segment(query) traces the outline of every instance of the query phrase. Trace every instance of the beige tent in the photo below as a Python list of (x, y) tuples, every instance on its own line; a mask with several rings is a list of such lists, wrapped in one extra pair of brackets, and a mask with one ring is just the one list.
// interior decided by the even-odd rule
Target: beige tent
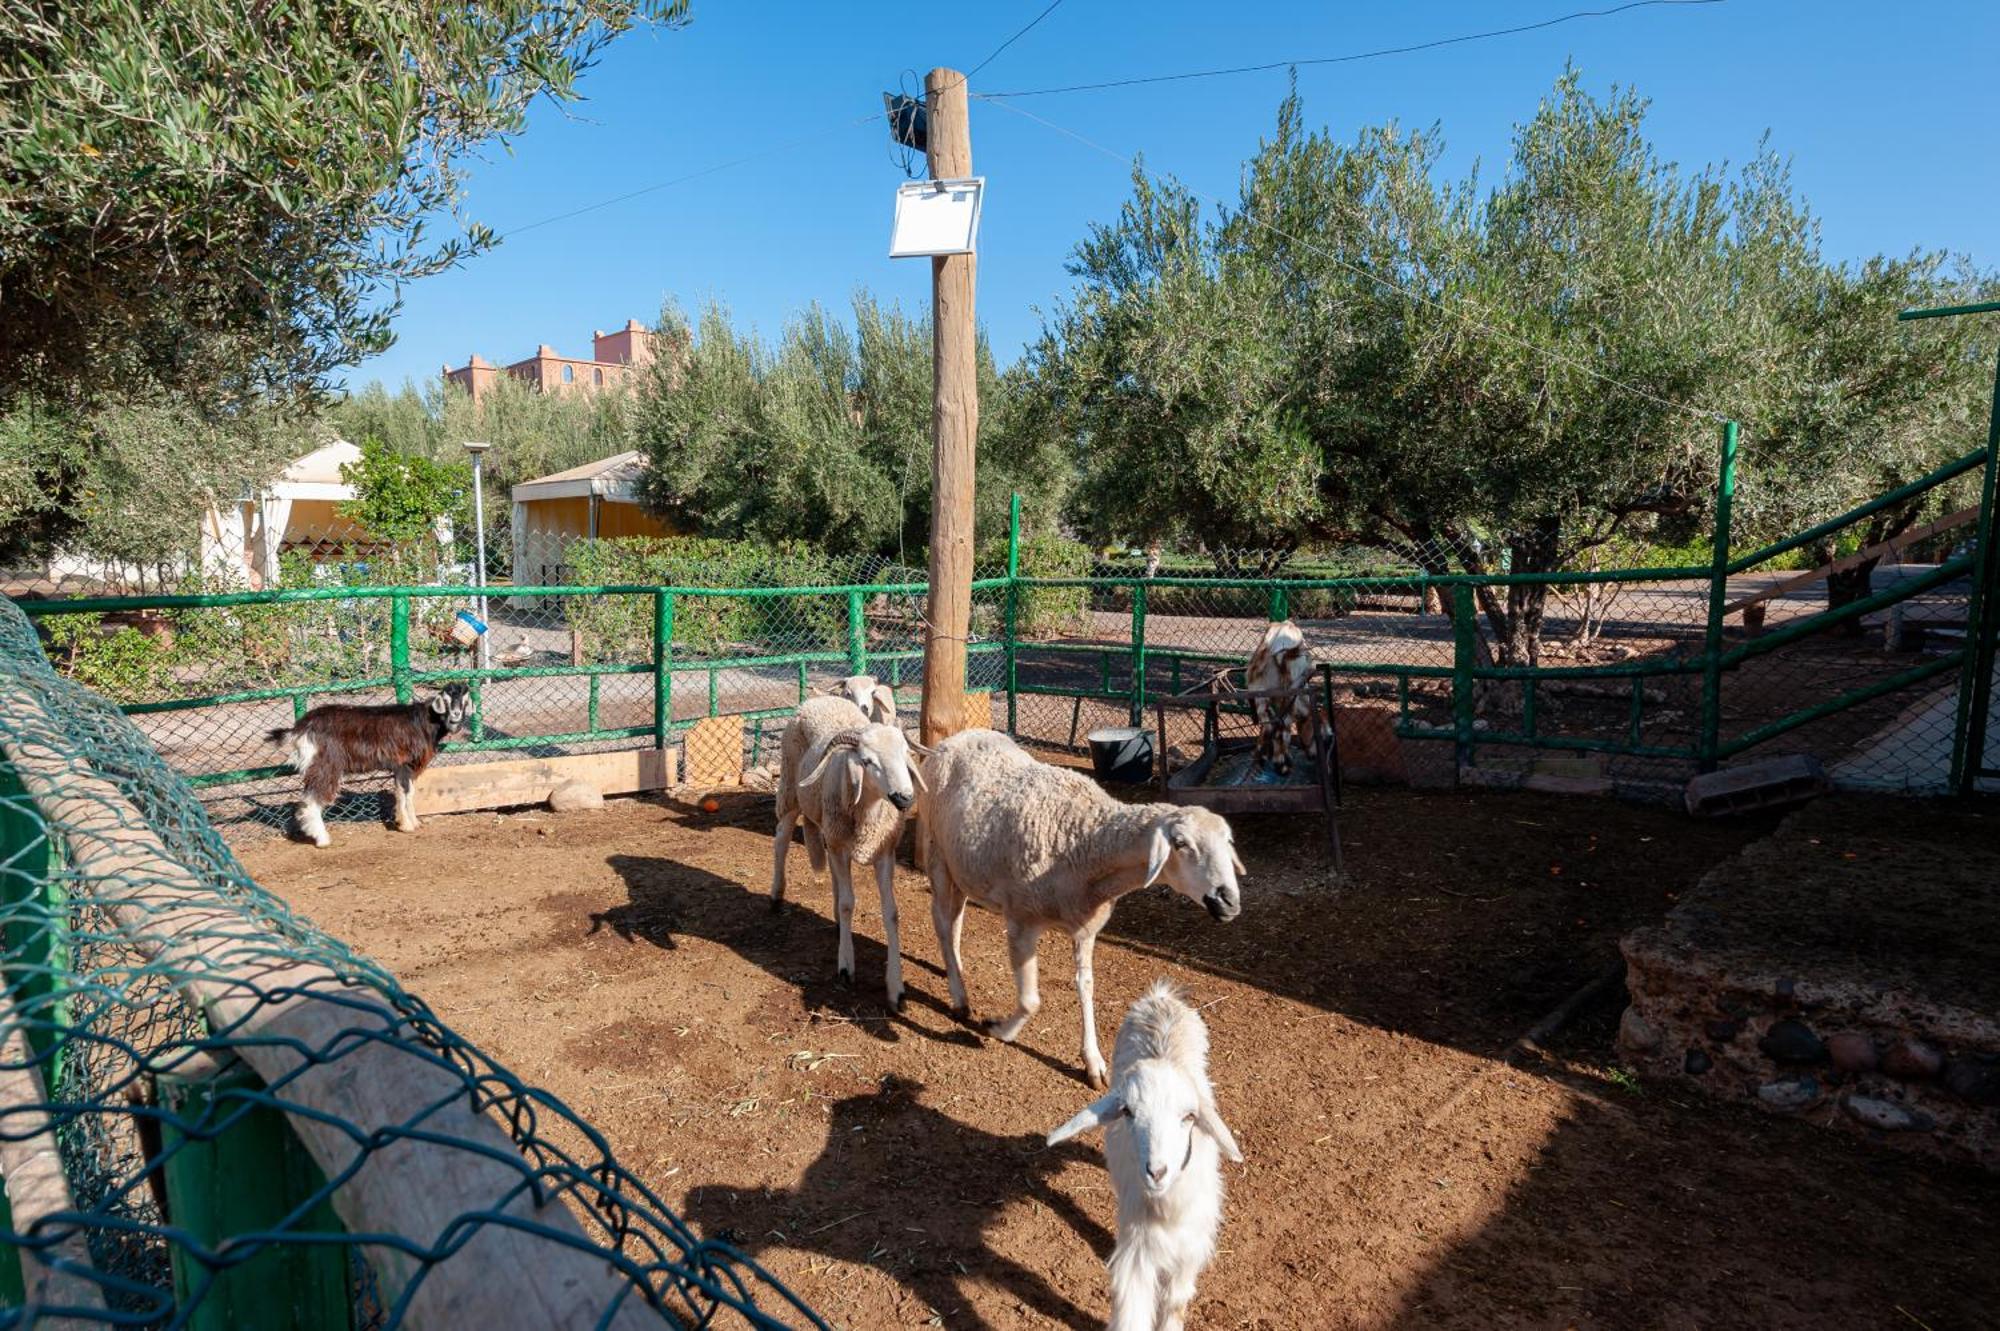
[(630, 451), (513, 486), (510, 493), (512, 508), (512, 581), (518, 585), (558, 585), (568, 578), (564, 551), (575, 540), (637, 536), (659, 537), (673, 534), (668, 527), (639, 507), (637, 486), (646, 464), (640, 452)]
[(341, 479), (341, 467), (360, 461), (361, 449), (344, 440), (337, 439), (293, 461), (269, 487), (234, 504), (214, 506), (203, 516), (202, 562), (205, 571), (257, 588), (278, 583), (279, 556), (288, 546), (309, 545), (362, 535), (354, 523), (338, 514), (337, 505), (355, 498), (354, 488)]

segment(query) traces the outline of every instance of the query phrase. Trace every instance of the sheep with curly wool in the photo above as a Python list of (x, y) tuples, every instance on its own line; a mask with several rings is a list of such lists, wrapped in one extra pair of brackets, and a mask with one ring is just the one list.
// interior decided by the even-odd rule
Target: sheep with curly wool
[(771, 892), (772, 910), (780, 908), (784, 899), (786, 862), (794, 825), (802, 825), (809, 858), (815, 871), (826, 866), (833, 881), (838, 929), (837, 974), (851, 983), (854, 974), (852, 869), (855, 863), (874, 866), (882, 909), (887, 955), (885, 985), (890, 1006), (900, 1009), (903, 998), (898, 921), (893, 882), (894, 858), (904, 816), (921, 787), (910, 743), (896, 726), (870, 722), (848, 698), (827, 696), (807, 699), (787, 727), (781, 746)]
[(937, 744), (923, 767), (927, 789), (915, 814), (928, 857), (933, 917), (955, 1013), (970, 1014), (958, 947), (968, 898), (997, 909), (1004, 918), (1018, 998), (1016, 1011), (988, 1028), (1000, 1040), (1012, 1042), (1040, 1006), (1036, 944), (1043, 931), (1058, 926), (1072, 936), (1082, 1031), (1081, 1053), (1087, 1080), (1097, 1088), (1108, 1084), (1094, 1024), (1094, 943), (1119, 898), (1160, 881), (1205, 906), (1217, 921), (1232, 921), (1242, 909), (1238, 877), (1243, 871), (1227, 821), (1210, 810), (1166, 804), (1124, 805), (1080, 772), (1040, 763), (999, 732), (972, 729)]
[(1095, 1127), (1105, 1128), (1105, 1154), (1117, 1204), (1117, 1242), (1109, 1263), (1111, 1294), (1110, 1331), (1180, 1331), (1199, 1276), (1214, 1255), (1223, 1197), (1220, 1158), (1239, 1164), (1244, 1157), (1218, 1111), (1207, 1072), (1208, 1036), (1204, 1022), (1167, 981), (1161, 980), (1131, 1006), (1115, 1040), (1111, 1090), (1048, 1135), (1050, 1146)]

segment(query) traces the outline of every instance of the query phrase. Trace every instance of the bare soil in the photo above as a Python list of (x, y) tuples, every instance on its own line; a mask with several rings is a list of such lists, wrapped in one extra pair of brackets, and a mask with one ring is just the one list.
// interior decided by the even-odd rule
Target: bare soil
[[(1610, 1052), (1616, 1001), (1578, 1022), (1546, 1059), (1518, 1068), (1497, 1058), (1519, 1034), (1612, 960), (1622, 931), (1659, 918), (1694, 881), (1772, 823), (1698, 824), (1657, 809), (1529, 794), (1443, 795), (1373, 789), (1349, 794), (1346, 880), (1331, 876), (1317, 817), (1238, 819), (1247, 908), (1230, 926), (1159, 890), (1125, 900), (1097, 952), (1099, 1024), (1107, 1042), (1126, 1005), (1159, 974), (1182, 981), (1212, 1026), (1218, 1099), (1249, 1159), (1232, 1169), (1220, 1254), (1201, 1285), (1189, 1325), (1204, 1328), (1985, 1326), (2000, 1296), (2000, 1183), (1880, 1151), (1813, 1127), (1632, 1082)], [(331, 851), (266, 838), (241, 852), (251, 873), (319, 924), (382, 961), (450, 1023), (518, 1073), (560, 1095), (606, 1133), (623, 1160), (705, 1233), (743, 1244), (839, 1327), (1101, 1327), (1114, 1209), (1096, 1138), (1045, 1149), (1041, 1136), (1085, 1103), (1067, 940), (1043, 941), (1043, 1008), (1016, 1048), (994, 1044), (949, 1016), (921, 877), (898, 875), (909, 1011), (884, 1012), (880, 922), (869, 890), (857, 910), (859, 985), (836, 985), (830, 891), (793, 848), (791, 904), (769, 913), (770, 800), (730, 794), (713, 815), (683, 800), (613, 801), (602, 813), (439, 816), (410, 836), (372, 824), (336, 824)], [(975, 1014), (1002, 1013), (1013, 999), (998, 920), (975, 911), (965, 931)]]

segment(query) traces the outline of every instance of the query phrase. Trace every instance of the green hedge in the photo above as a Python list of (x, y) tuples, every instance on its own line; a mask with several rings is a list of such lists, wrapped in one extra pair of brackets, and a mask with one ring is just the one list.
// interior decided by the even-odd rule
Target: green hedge
[[(767, 545), (690, 537), (578, 540), (564, 555), (579, 583), (709, 587), (775, 588), (837, 584), (857, 579), (857, 563), (796, 542)], [(810, 595), (767, 598), (683, 597), (676, 599), (673, 644), (677, 654), (703, 656), (834, 650), (845, 645), (847, 607), (844, 595)], [(650, 596), (582, 596), (564, 598), (568, 622), (580, 634), (586, 660), (648, 660), (652, 655), (653, 604)]]
[[(1089, 631), (1089, 588), (1030, 588), (1021, 592), (1017, 615), (1017, 636), (1027, 639), (1052, 639)], [(1022, 577), (1079, 578), (1089, 576), (1092, 560), (1091, 550), (1083, 544), (1053, 535), (1023, 537), (1020, 552), (1019, 571)], [(980, 568), (1001, 572), (1006, 568), (1007, 542), (1003, 537), (987, 543), (977, 562)]]

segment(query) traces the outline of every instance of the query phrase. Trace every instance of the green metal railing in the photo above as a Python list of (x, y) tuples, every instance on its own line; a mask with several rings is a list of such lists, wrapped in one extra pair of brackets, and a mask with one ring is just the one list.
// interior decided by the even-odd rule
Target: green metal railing
[[(1969, 789), (1978, 776), (1999, 617), (1986, 611), (2000, 564), (1992, 540), (1995, 468), (1986, 464), (2000, 446), (2000, 417), (1989, 444), (1828, 522), (1739, 556), (1731, 551), (1739, 428), (1729, 422), (1721, 432), (1714, 533), (1707, 563), (1672, 567), (1578, 571), (1272, 578), (1167, 576), (1041, 577), (1022, 574), (1020, 497), (1011, 504), (1006, 573), (973, 582), (973, 592), (998, 597), (998, 636), (968, 644), (968, 671), (983, 661), (1004, 696), (1008, 731), (1021, 734), (1023, 698), (1054, 697), (1072, 701), (1071, 745), (1083, 702), (1121, 706), (1136, 725), (1154, 687), (1178, 691), (1244, 659), (1241, 651), (1209, 650), (1154, 633), (1152, 621), (1170, 595), (1231, 597), (1232, 613), (1284, 618), (1316, 594), (1346, 605), (1394, 594), (1449, 607), (1449, 660), (1339, 660), (1328, 663), (1336, 676), (1394, 681), (1398, 736), (1448, 742), (1467, 766), (1483, 745), (1664, 759), (1704, 771), (1789, 731), (1957, 669), (1962, 696), (1951, 775), (1953, 789)], [(613, 741), (669, 745), (704, 718), (731, 714), (754, 726), (753, 762), (763, 748), (765, 723), (789, 715), (808, 694), (813, 672), (879, 673), (895, 688), (921, 659), (920, 645), (871, 649), (868, 604), (874, 597), (923, 597), (920, 581), (793, 587), (692, 587), (633, 584), (507, 588), (510, 602), (630, 596), (650, 602), (648, 659), (558, 665), (421, 668), (412, 655), (412, 604), (466, 596), (464, 587), (331, 587), (202, 595), (96, 598), (23, 604), (31, 616), (387, 600), (389, 604), (388, 672), (130, 703), (126, 712), (138, 716), (288, 699), (298, 717), (314, 698), (389, 688), (404, 701), (420, 686), (467, 680), (475, 693), (470, 737), (446, 746), (449, 751), (497, 751)], [(1927, 492), (1984, 467), (1983, 505), (1973, 551), (1852, 603), (1811, 613), (1732, 646), (1723, 632), (1730, 579), (1881, 512), (1918, 503)], [(1943, 587), (1972, 573), (1967, 644), (1903, 670), (1725, 735), (1723, 706), (1731, 675), (1760, 656)], [(1702, 595), (1702, 623), (1688, 623), (1681, 643), (1631, 660), (1576, 664), (1498, 664), (1481, 633), (1481, 602), (1522, 586), (1577, 589), (1592, 584), (1679, 584)], [(710, 654), (676, 638), (693, 606), (716, 597), (751, 602), (818, 597), (830, 603), (820, 640), (800, 649)], [(582, 728), (495, 734), (487, 705), (492, 686), (523, 680), (587, 680)], [(1093, 640), (1028, 641), (1020, 635), (1024, 597), (1063, 589), (1129, 608), (1129, 632)], [(1543, 695), (1554, 685), (1630, 691), (1617, 733), (1552, 734)], [(1688, 743), (1670, 743), (1648, 735), (1648, 682), (1698, 679), (1699, 699)], [(758, 707), (724, 706), (719, 682), (725, 671), (789, 671), (793, 696)], [(604, 725), (602, 697), (606, 679), (643, 675), (651, 678), (650, 713), (623, 725)], [(1520, 689), (1519, 722), (1498, 730), (1478, 719), (1482, 691), (1502, 686)], [(289, 768), (264, 765), (190, 774), (196, 786), (221, 786), (283, 775)], [(1083, 665), (1055, 683), (1024, 677), (1028, 660)], [(1435, 699), (1439, 682), (1447, 686), (1443, 724), (1413, 714), (1413, 698)], [(705, 704), (676, 717), (675, 699), (695, 684), (705, 689)]]

